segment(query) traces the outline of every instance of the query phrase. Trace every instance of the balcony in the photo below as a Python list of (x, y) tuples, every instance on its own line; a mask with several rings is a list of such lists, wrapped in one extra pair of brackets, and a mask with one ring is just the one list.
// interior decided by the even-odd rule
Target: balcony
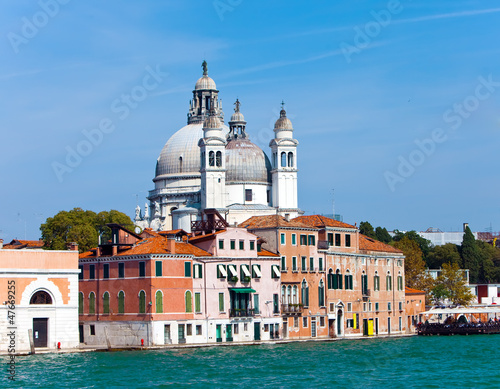
[(229, 317), (253, 317), (254, 315), (254, 309), (230, 309), (229, 312)]
[(303, 306), (300, 304), (282, 304), (281, 307), (281, 311), (283, 315), (300, 315), (302, 314)]
[(324, 240), (319, 240), (318, 243), (318, 249), (322, 249), (325, 250), (329, 249), (330, 245), (328, 241)]
[(366, 290), (362, 290), (362, 297), (363, 301), (368, 301), (368, 300), (370, 296), (370, 292), (372, 292), (368, 289), (364, 289)]

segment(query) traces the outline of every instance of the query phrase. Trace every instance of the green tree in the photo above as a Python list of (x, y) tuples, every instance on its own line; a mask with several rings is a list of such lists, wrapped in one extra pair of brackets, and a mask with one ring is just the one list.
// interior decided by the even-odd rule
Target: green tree
[(395, 234), (393, 238), (394, 241), (399, 241), (405, 237), (409, 238), (411, 240), (415, 241), (418, 245), (421, 251), (424, 259), (425, 260), (430, 251), (432, 247), (432, 243), (428, 240), (419, 235), (416, 231), (412, 230), (413, 231), (402, 232), (395, 229)]
[(499, 282), (498, 276), (498, 272), (499, 268), (495, 264), (500, 262), (500, 249), (486, 242), (476, 240), (476, 244), (480, 253), (479, 282), (483, 283), (492, 283)]
[(376, 239), (384, 243), (389, 243), (392, 241), (392, 237), (391, 236), (388, 232), (386, 228), (378, 227), (375, 230)]
[(458, 246), (452, 243), (446, 243), (448, 244), (436, 246), (431, 249), (426, 259), (426, 263), (429, 268), (434, 269), (440, 269), (444, 263), (456, 263), (461, 264), (461, 257), (459, 251)]
[(374, 239), (377, 239), (375, 233), (373, 226), (368, 222), (366, 221), (361, 221), (359, 227), (359, 232), (362, 234)]
[(405, 258), (405, 283), (408, 287), (425, 291), (426, 293), (426, 303), (431, 291), (434, 286), (434, 282), (431, 276), (426, 271), (425, 263), (422, 257), (422, 252), (417, 242), (405, 236), (400, 240), (393, 243), (393, 246), (404, 252)]
[(480, 270), (482, 259), (481, 251), (479, 249), (474, 236), (471, 231), (467, 225), (464, 235), (461, 247), (462, 267), (465, 269), (469, 269), (469, 277), (471, 283), (475, 283), (479, 282)]
[(474, 300), (474, 297), (470, 290), (470, 288), (466, 286), (466, 278), (458, 263), (444, 263), (433, 290), (434, 298), (441, 298), (439, 299), (448, 298), (453, 304), (467, 306)]
[(127, 215), (114, 210), (102, 212), (98, 214), (92, 211), (79, 208), (75, 208), (70, 211), (61, 211), (54, 216), (47, 218), (46, 222), (42, 224), (40, 228), (45, 246), (45, 248), (52, 250), (66, 250), (66, 243), (73, 242), (78, 243), (80, 252), (88, 251), (89, 249), (98, 245), (98, 237), (100, 233), (104, 234), (109, 233), (106, 223), (114, 223), (121, 224), (129, 228), (134, 226), (131, 220)]

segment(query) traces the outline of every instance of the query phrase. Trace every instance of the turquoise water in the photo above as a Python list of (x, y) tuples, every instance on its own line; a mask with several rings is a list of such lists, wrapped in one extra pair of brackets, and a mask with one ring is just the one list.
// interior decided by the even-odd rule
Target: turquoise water
[(477, 336), (420, 337), (389, 339), (350, 340), (335, 342), (316, 342), (253, 346), (240, 346), (169, 350), (108, 352), (67, 354), (48, 354), (16, 358), (16, 381), (13, 386), (7, 378), (5, 357), (0, 359), (5, 367), (0, 383), (4, 387), (41, 388), (61, 387), (74, 388), (147, 388), (185, 387), (192, 388), (239, 386), (244, 388), (273, 387), (291, 388), (308, 387), (431, 388), (491, 388), (500, 387), (500, 371), (498, 363), (500, 335), (481, 335)]

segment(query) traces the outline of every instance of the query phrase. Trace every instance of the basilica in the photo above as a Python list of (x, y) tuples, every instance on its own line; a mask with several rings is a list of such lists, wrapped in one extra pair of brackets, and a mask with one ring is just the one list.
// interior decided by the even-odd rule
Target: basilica
[(270, 140), (271, 162), (262, 149), (252, 142), (246, 128), (247, 123), (240, 109), (240, 101), (236, 99), (234, 111), (226, 126), (222, 106), (214, 80), (208, 76), (207, 63), (203, 61), (203, 76), (196, 82), (187, 117), (187, 124), (171, 136), (164, 146), (157, 160), (154, 181), (155, 187), (150, 192), (143, 211), (138, 205), (135, 214), (135, 225), (141, 229), (150, 228), (157, 231), (180, 229), (191, 232), (193, 223), (202, 222), (208, 213), (215, 215), (227, 225), (238, 224), (253, 216), (278, 215), (293, 218), (304, 213), (298, 208), (297, 191), (297, 150), (298, 142), (293, 136), (293, 128), (283, 106), (274, 127), (274, 138)]

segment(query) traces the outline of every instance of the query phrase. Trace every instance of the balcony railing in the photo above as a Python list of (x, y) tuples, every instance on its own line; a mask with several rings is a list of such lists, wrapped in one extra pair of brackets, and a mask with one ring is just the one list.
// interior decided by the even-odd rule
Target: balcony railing
[(364, 289), (366, 290), (362, 290), (362, 295), (363, 301), (368, 301), (368, 300), (370, 296), (370, 290), (368, 289)]
[(330, 246), (328, 241), (324, 240), (319, 240), (318, 243), (318, 249), (329, 249)]
[(281, 310), (282, 314), (289, 315), (298, 315), (302, 314), (303, 306), (300, 304), (282, 304), (281, 306)]
[(232, 317), (253, 317), (255, 313), (254, 314), (254, 309), (230, 309), (229, 312), (229, 316)]

